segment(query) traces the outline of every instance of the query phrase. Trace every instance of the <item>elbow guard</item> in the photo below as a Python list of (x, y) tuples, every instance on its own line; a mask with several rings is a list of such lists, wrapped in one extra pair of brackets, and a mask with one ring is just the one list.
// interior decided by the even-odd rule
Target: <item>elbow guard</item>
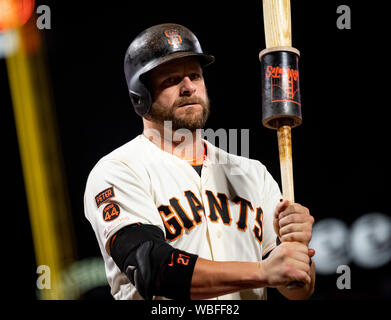
[(122, 229), (113, 236), (111, 244), (111, 255), (114, 261), (123, 273), (124, 272), (143, 298), (150, 301), (154, 295), (163, 296), (173, 299), (190, 299), (190, 292), (191, 280), (197, 256), (174, 248), (165, 242), (163, 233), (158, 227), (151, 225), (139, 225), (135, 224), (126, 227)]

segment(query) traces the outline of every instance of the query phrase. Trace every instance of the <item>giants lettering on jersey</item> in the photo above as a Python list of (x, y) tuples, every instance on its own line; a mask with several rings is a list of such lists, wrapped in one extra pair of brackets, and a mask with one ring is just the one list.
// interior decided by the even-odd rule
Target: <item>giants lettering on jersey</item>
[[(166, 240), (173, 241), (178, 239), (183, 233), (184, 229), (190, 231), (202, 222), (203, 217), (206, 217), (204, 207), (201, 202), (191, 190), (183, 192), (186, 198), (192, 212), (186, 212), (178, 198), (172, 197), (169, 201), (171, 205), (159, 205), (158, 210), (164, 223), (166, 234)], [(205, 192), (208, 202), (209, 214), (207, 217), (211, 222), (216, 223), (222, 222), (225, 225), (230, 226), (233, 222), (229, 200), (226, 194), (222, 193), (215, 195), (212, 191), (206, 190)], [(243, 232), (247, 230), (247, 221), (249, 210), (254, 211), (251, 202), (238, 196), (232, 202), (239, 205), (238, 219), (235, 222), (238, 230)], [(254, 229), (252, 231), (253, 235), (260, 244), (262, 244), (263, 231), (263, 212), (261, 206), (256, 209)]]

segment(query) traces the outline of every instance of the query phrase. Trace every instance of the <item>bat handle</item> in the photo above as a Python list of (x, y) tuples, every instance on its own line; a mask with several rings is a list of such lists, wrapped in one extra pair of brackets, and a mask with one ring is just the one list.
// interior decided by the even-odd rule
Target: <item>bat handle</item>
[(281, 178), (283, 197), (291, 202), (294, 202), (294, 192), (293, 175), (292, 154), (291, 131), (291, 126), (282, 123), (282, 125), (278, 126), (277, 132), (279, 152), (280, 162)]
[[(292, 152), (291, 133), (291, 126), (283, 123), (277, 128), (277, 133), (278, 141), (280, 162), (281, 176), (283, 197), (293, 203), (294, 201), (294, 195), (293, 172)], [(302, 288), (305, 284), (302, 282), (297, 281), (293, 281), (287, 285), (288, 289)]]

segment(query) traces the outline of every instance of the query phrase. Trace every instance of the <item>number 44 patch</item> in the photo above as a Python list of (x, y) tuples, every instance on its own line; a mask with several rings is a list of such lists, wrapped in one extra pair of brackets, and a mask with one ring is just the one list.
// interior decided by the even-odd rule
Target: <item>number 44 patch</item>
[(103, 212), (103, 217), (104, 221), (108, 222), (113, 220), (117, 218), (120, 214), (120, 207), (115, 203), (111, 202), (104, 207)]

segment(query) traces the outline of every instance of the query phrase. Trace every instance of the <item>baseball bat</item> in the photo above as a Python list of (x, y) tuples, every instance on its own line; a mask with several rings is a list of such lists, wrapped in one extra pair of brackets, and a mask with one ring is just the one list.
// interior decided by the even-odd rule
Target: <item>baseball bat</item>
[[(261, 52), (262, 56), (269, 52), (280, 51), (293, 51), (298, 53), (298, 51), (292, 47), (291, 16), (290, 0), (263, 0), (263, 12), (266, 49)], [(267, 119), (268, 123), (263, 122), (267, 127), (272, 128), (277, 130), (278, 145), (280, 164), (281, 180), (283, 197), (292, 203), (295, 201), (294, 196), (293, 170), (291, 132), (291, 128), (301, 123), (301, 113), (298, 117), (299, 121), (295, 123), (295, 119), (285, 114), (279, 114)], [(295, 281), (289, 284), (287, 288), (303, 287), (304, 283)]]
[[(292, 47), (291, 19), (290, 0), (263, 0), (263, 5), (264, 25), (266, 48), (285, 47)], [(291, 202), (294, 202), (294, 194), (293, 171), (292, 154), (291, 131), (291, 127), (289, 119), (275, 119), (277, 131), (280, 165), (282, 189), (283, 197)]]

